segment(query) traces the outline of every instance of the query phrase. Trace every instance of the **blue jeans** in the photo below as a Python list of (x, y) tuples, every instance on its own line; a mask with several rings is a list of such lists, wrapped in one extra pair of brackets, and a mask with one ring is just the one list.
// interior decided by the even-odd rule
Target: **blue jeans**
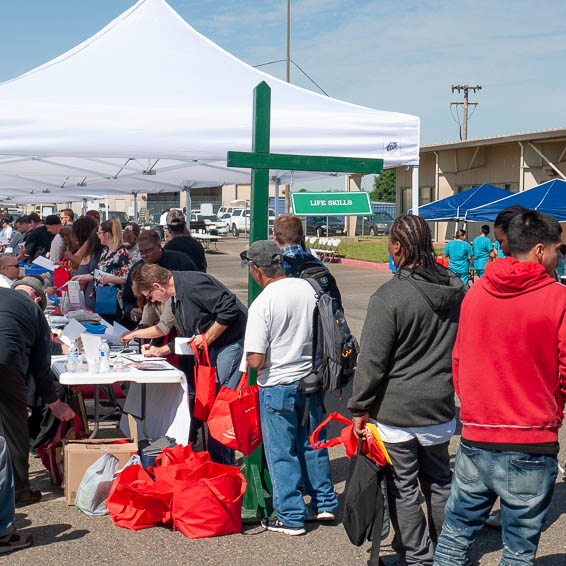
[[(212, 344), (209, 348), (210, 359), (212, 367), (216, 367), (217, 393), (222, 385), (232, 389), (236, 389), (242, 374), (239, 368), (243, 353), (243, 338), (242, 340), (229, 344), (218, 349)], [(233, 451), (216, 440), (212, 436), (208, 435), (208, 450), (213, 461), (227, 465), (231, 464)]]
[(456, 459), (451, 491), (445, 510), (445, 519), (436, 550), (434, 566), (469, 565), (468, 553), (475, 537), (482, 528), (498, 495), (501, 500), (502, 537), (504, 546), (500, 565), (533, 565), (544, 520), (549, 509), (557, 473), (557, 456), (486, 450), (461, 444)]
[(9, 451), (4, 437), (0, 435), (0, 537), (11, 534), (14, 530), (15, 494), (14, 481), (12, 468), (12, 464)]
[[(310, 431), (307, 424), (301, 426), (305, 409), (307, 397), (297, 389), (299, 382), (287, 385), (278, 385), (270, 387), (260, 387), (260, 407), (262, 431), (265, 454), (273, 487), (273, 505), (281, 522), (290, 527), (303, 527), (307, 510), (300, 487), (303, 486), (306, 493), (311, 496), (311, 506), (315, 514), (324, 511), (333, 512), (338, 505), (331, 478), (328, 454), (327, 449), (313, 450), (309, 441), (309, 435), (323, 420), (322, 398), (320, 393), (310, 395), (309, 415)], [(325, 441), (324, 430), (319, 437), (321, 441)]]

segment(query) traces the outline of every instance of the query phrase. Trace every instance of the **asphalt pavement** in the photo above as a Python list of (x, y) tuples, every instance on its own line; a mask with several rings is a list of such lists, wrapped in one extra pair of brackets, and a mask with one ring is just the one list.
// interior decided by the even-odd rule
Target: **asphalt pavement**
[[(32, 488), (41, 490), (45, 495), (40, 503), (16, 510), (16, 527), (34, 535), (35, 546), (0, 559), (3, 565), (25, 565), (40, 564), (44, 566), (64, 564), (90, 565), (101, 564), (134, 564), (262, 566), (269, 564), (288, 566), (326, 566), (330, 565), (359, 566), (367, 563), (369, 546), (355, 547), (350, 544), (339, 521), (329, 524), (309, 524), (306, 536), (293, 537), (263, 531), (258, 525), (246, 525), (242, 534), (207, 539), (191, 540), (167, 527), (158, 527), (134, 532), (115, 526), (108, 516), (90, 517), (66, 505), (61, 487), (52, 486), (38, 458), (31, 457)], [(333, 264), (331, 268), (342, 292), (347, 319), (354, 334), (360, 336), (370, 295), (391, 277), (388, 272), (364, 268)], [(558, 478), (552, 505), (541, 540), (536, 564), (540, 566), (566, 566), (566, 482)], [(220, 253), (207, 254), (210, 273), (219, 279), (245, 301), (247, 296), (247, 270), (240, 267), (239, 252), (247, 247), (244, 239), (223, 241), (219, 246)], [(483, 529), (474, 547), (473, 559), (482, 566), (496, 566), (499, 562), (502, 546), (500, 533)], [(330, 449), (332, 473), (340, 503), (337, 518), (341, 516), (344, 486), (348, 471), (348, 461), (342, 447)], [(326, 403), (328, 411), (336, 410), (347, 415), (345, 406), (349, 391), (344, 391), (341, 400), (337, 394), (328, 395)], [(393, 556), (388, 540), (383, 544), (382, 551), (387, 564), (391, 564)], [(460, 436), (454, 436), (451, 445), (451, 454), (455, 455)], [(561, 435), (563, 445), (566, 437), (563, 429)], [(566, 452), (563, 448), (561, 458), (566, 458)]]

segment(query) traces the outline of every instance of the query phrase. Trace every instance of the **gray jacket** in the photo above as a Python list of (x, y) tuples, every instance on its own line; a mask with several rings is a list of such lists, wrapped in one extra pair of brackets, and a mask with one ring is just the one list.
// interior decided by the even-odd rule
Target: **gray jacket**
[(452, 376), (452, 350), (456, 337), (460, 306), (466, 289), (460, 279), (441, 266), (433, 272), (418, 267), (413, 273), (402, 270), (373, 294), (370, 300), (361, 338), (361, 348), (353, 386), (353, 395), (347, 406), (355, 414), (369, 412), (371, 417), (391, 426), (426, 426), (445, 423), (455, 416), (454, 390)]

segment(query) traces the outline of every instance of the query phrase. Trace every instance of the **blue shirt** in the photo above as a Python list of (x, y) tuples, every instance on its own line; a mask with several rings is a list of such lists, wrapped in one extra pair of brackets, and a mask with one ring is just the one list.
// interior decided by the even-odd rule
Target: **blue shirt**
[[(292, 266), (286, 259), (287, 257), (292, 258), (304, 258), (307, 256), (312, 255), (309, 249), (304, 250), (301, 244), (290, 244), (282, 248), (283, 259), (283, 263), (285, 271), (286, 276), (292, 276)], [(316, 258), (314, 260), (322, 265), (322, 262)]]
[(494, 249), (496, 250), (497, 254), (497, 259), (501, 259), (506, 257), (501, 248), (499, 241), (496, 240), (494, 244)]
[(473, 255), (472, 247), (467, 241), (461, 240), (453, 240), (448, 242), (443, 252), (449, 259), (449, 268), (455, 273), (465, 273), (469, 271), (469, 262), (468, 258)]
[(489, 260), (491, 251), (493, 247), (492, 241), (487, 237), (483, 235), (480, 235), (473, 240), (474, 268), (477, 269), (484, 269), (486, 264)]

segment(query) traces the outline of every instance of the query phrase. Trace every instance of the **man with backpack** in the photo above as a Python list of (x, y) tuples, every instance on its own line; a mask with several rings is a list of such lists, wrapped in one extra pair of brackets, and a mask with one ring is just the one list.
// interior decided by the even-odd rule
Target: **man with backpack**
[[(333, 520), (338, 503), (333, 487), (327, 449), (313, 450), (309, 441), (309, 433), (322, 421), (323, 409), (321, 391), (311, 393), (307, 409), (307, 395), (300, 390), (301, 381), (312, 371), (313, 335), (313, 314), (317, 305), (315, 290), (309, 281), (286, 277), (281, 250), (274, 241), (255, 241), (241, 256), (242, 262), (250, 267), (250, 274), (263, 290), (249, 308), (244, 346), (249, 366), (258, 371), (262, 433), (266, 458), (273, 486), (273, 500), (277, 518), (264, 520), (263, 525), (268, 530), (291, 535), (305, 534), (304, 522), (309, 515), (303, 499), (302, 486), (311, 499), (311, 508), (317, 520)], [(309, 417), (304, 419), (306, 409)]]
[(283, 258), (283, 265), (287, 277), (308, 277), (316, 280), (325, 292), (337, 300), (342, 308), (341, 296), (335, 279), (324, 264), (306, 249), (302, 223), (300, 218), (289, 214), (282, 214), (274, 221), (273, 236), (275, 241), (281, 249)]
[[(369, 419), (374, 419), (393, 464), (393, 470), (387, 480), (390, 514), (395, 533), (392, 543), (400, 564), (432, 566), (434, 550), (444, 517), (444, 506), (450, 492), (451, 473), (448, 446), (456, 427), (451, 355), (457, 332), (460, 305), (466, 289), (459, 277), (436, 263), (430, 229), (422, 218), (411, 215), (402, 215), (393, 222), (389, 236), (388, 249), (398, 270), (393, 279), (382, 286), (371, 296), (361, 338), (360, 355), (353, 383), (353, 395), (347, 406), (352, 411), (355, 434), (361, 436)], [(428, 522), (421, 507), (424, 498), (428, 514)]]

